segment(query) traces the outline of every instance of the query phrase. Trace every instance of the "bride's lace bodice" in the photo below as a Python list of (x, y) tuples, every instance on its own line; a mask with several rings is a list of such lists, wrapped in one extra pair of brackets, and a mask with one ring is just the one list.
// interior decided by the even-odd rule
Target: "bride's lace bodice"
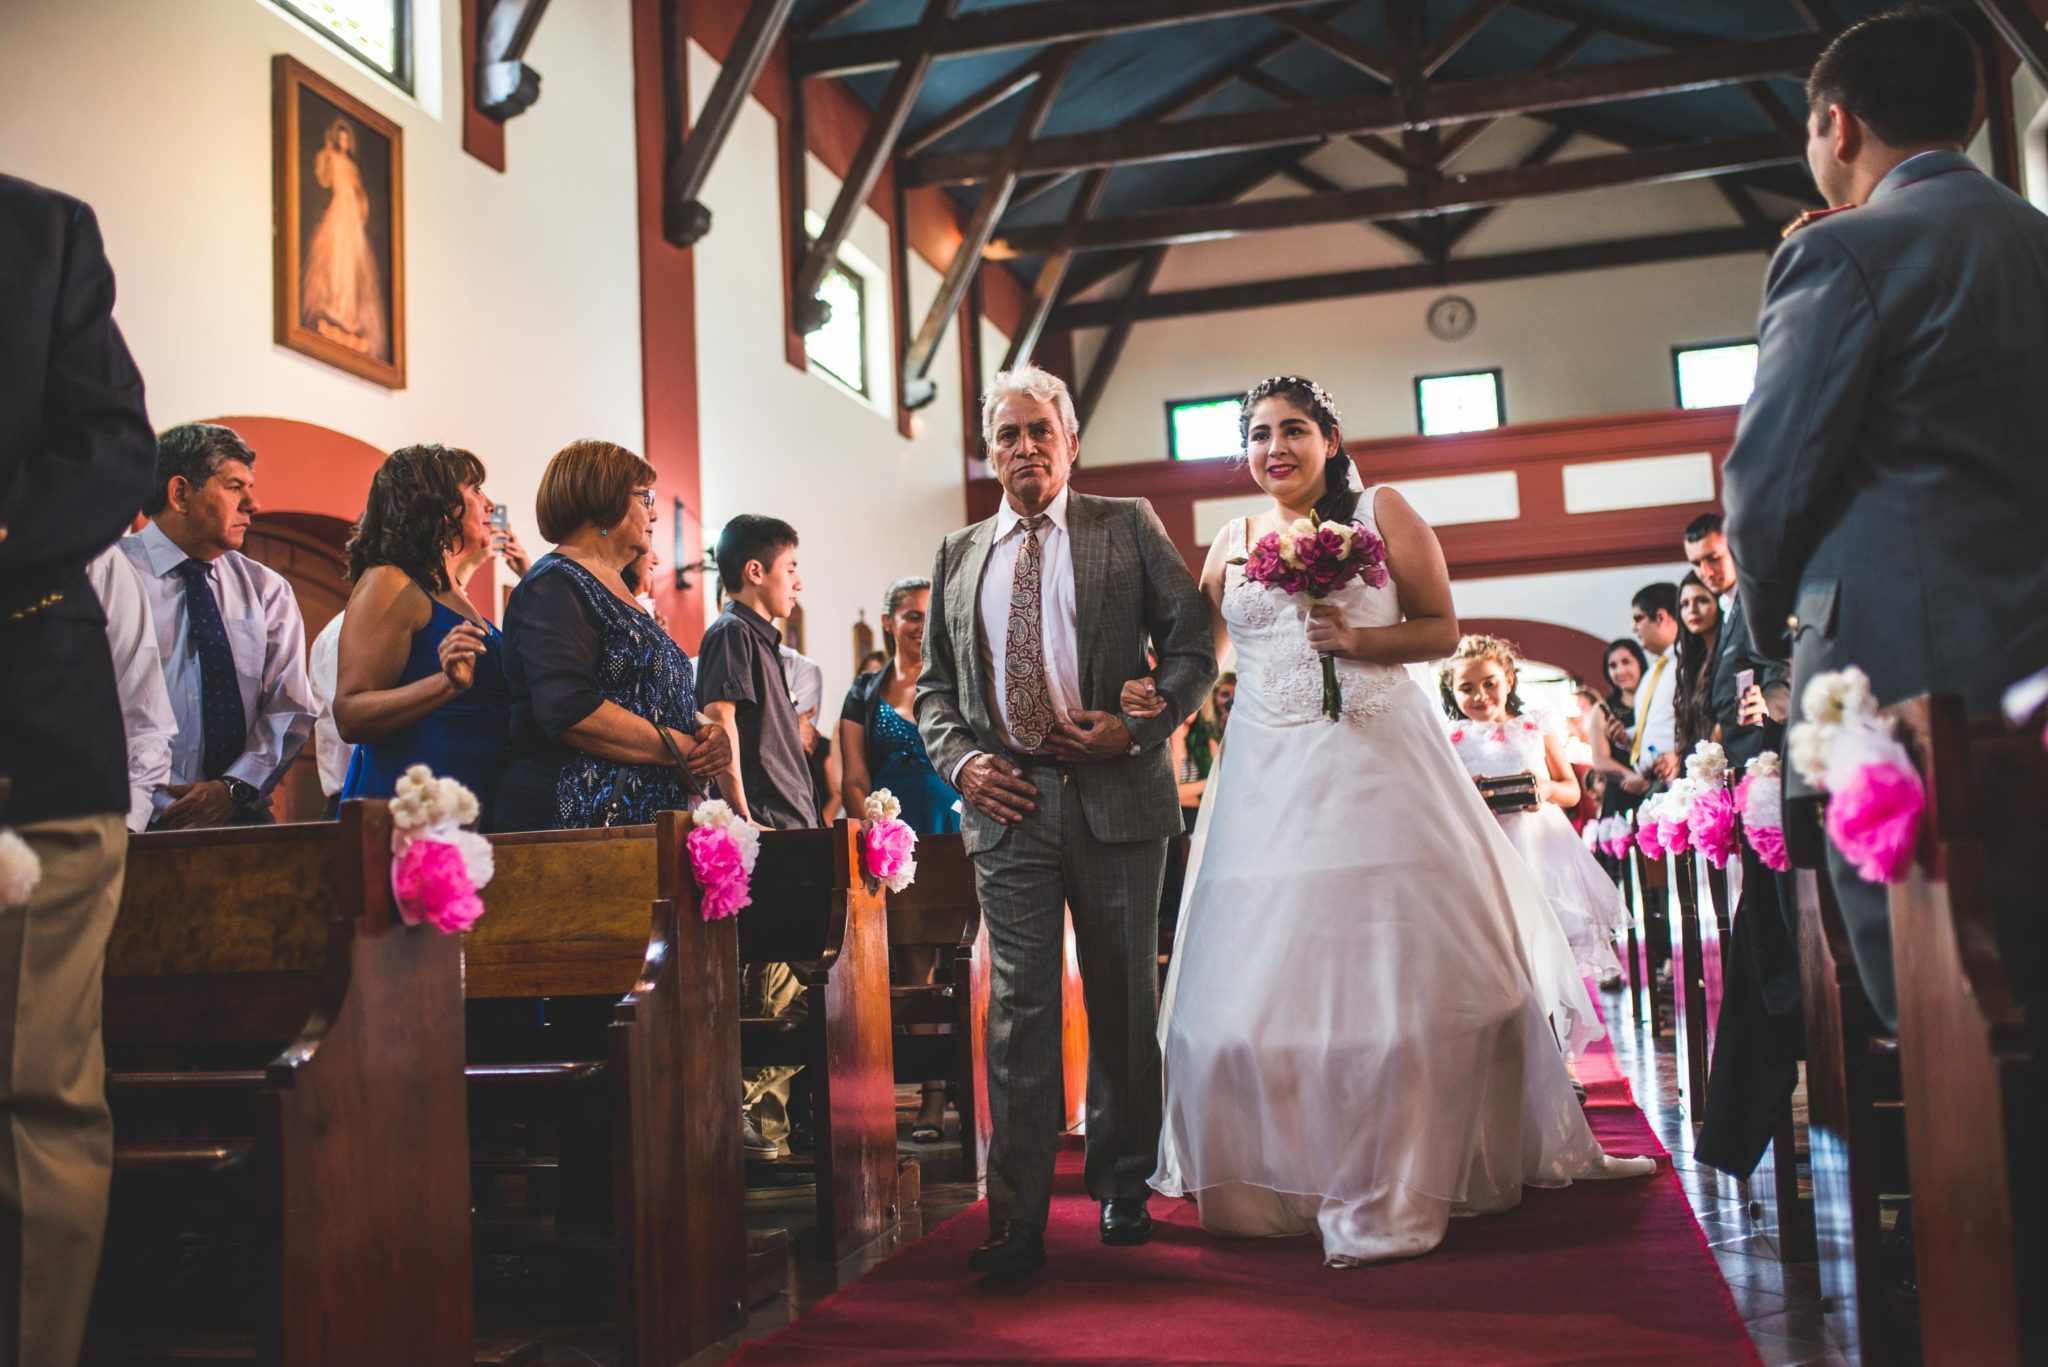
[[(1246, 580), (1242, 565), (1226, 566), (1221, 610), (1236, 650), (1238, 683), (1235, 712), (1275, 726), (1321, 722), (1322, 679), (1319, 655), (1307, 644), (1306, 630), (1312, 598), (1287, 595)], [(1386, 710), (1396, 687), (1408, 684), (1406, 672), (1397, 666), (1370, 664), (1340, 658), (1337, 663), (1345, 723), (1356, 725)], [(1403, 619), (1391, 576), (1385, 587), (1373, 588), (1355, 580), (1324, 600), (1342, 609), (1351, 626), (1393, 626)], [(1237, 519), (1228, 529), (1230, 561), (1248, 556), (1247, 519)], [(1375, 487), (1361, 494), (1355, 519), (1378, 535), (1374, 513)]]

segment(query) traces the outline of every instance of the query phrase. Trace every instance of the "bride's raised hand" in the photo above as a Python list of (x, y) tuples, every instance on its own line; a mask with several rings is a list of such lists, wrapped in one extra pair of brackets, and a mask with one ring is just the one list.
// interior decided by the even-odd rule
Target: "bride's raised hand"
[(1166, 701), (1157, 691), (1155, 681), (1148, 676), (1127, 681), (1122, 687), (1119, 699), (1119, 708), (1125, 715), (1140, 719), (1148, 719), (1160, 715), (1166, 709)]
[(1349, 625), (1341, 608), (1326, 602), (1316, 602), (1310, 607), (1306, 630), (1308, 645), (1320, 654), (1349, 657), (1356, 656), (1358, 632)]

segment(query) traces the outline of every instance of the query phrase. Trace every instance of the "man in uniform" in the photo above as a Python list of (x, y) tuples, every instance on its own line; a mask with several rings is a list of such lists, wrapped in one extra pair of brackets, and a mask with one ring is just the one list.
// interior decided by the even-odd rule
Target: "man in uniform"
[[(1974, 120), (1979, 55), (1961, 25), (1938, 13), (1902, 10), (1848, 28), (1826, 50), (1809, 77), (1809, 164), (1830, 209), (1803, 218), (1771, 261), (1760, 322), (1758, 379), (1724, 469), (1728, 528), (1750, 632), (1761, 654), (1792, 660), (1794, 697), (1816, 673), (1856, 665), (1866, 671), (1881, 705), (1935, 690), (1960, 694), (1973, 714), (1993, 712), (2003, 688), (2048, 663), (2048, 454), (2048, 218), (1976, 168), (1962, 150)], [(1897, 1028), (1887, 896), (1830, 849), (1826, 860), (1868, 994), (1887, 1025)], [(1797, 839), (1798, 810), (1788, 811), (1788, 834)], [(1794, 776), (1788, 796), (1807, 796)]]

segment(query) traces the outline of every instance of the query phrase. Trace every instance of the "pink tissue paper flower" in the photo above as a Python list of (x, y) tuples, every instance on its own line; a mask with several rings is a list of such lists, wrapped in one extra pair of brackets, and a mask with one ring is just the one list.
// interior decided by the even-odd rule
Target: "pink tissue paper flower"
[(1665, 852), (1676, 855), (1684, 853), (1692, 848), (1691, 832), (1683, 814), (1676, 817), (1660, 817), (1657, 824), (1658, 840)]
[(911, 859), (916, 841), (915, 833), (902, 820), (887, 820), (868, 825), (863, 834), (864, 850), (869, 872), (876, 880), (886, 883), (900, 874)]
[(1662, 857), (1663, 851), (1660, 841), (1660, 827), (1655, 821), (1643, 823), (1636, 831), (1635, 836), (1637, 847), (1646, 858), (1655, 859)]
[(1912, 862), (1924, 800), (1924, 787), (1911, 767), (1890, 760), (1861, 765), (1847, 782), (1829, 795), (1825, 824), (1830, 837), (1864, 880), (1888, 884), (1902, 880)]
[(1735, 825), (1736, 805), (1726, 789), (1715, 787), (1695, 798), (1687, 823), (1693, 846), (1717, 868), (1724, 868), (1736, 847)]
[(436, 840), (414, 840), (393, 868), (393, 889), (402, 915), (409, 925), (424, 922), (445, 933), (467, 932), (485, 909), (472, 880), (462, 851), (452, 844)]
[(751, 903), (750, 880), (737, 840), (721, 826), (697, 825), (688, 832), (687, 843), (695, 876), (701, 890), (701, 912), (704, 920), (711, 921), (731, 917)]
[(1778, 873), (1788, 872), (1791, 866), (1782, 828), (1773, 826), (1755, 827), (1745, 826), (1745, 837), (1760, 859), (1769, 868)]

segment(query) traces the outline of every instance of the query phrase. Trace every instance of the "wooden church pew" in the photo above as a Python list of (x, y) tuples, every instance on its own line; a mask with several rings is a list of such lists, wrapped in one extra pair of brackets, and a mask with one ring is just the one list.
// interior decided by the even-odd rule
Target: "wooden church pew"
[[(349, 802), (337, 822), (137, 835), (130, 842), (122, 907), (109, 944), (104, 981), (108, 1087), (116, 1128), (116, 1181), (96, 1332), (85, 1361), (257, 1361), (280, 1364), (473, 1361), (467, 1135), (462, 1099), (461, 941), (426, 928), (405, 928), (391, 904), (389, 811), (383, 802)], [(152, 1242), (175, 1252), (193, 1214), (223, 1215), (247, 1247), (254, 1327), (182, 1322), (199, 1334), (157, 1334), (138, 1322), (152, 1301), (174, 1318), (201, 1297), (137, 1256)]]
[(602, 1041), (568, 1032), (569, 1057), (517, 1032), (473, 1041), (469, 1099), (477, 1117), (544, 1116), (561, 1122), (561, 1233), (611, 1236), (623, 1361), (669, 1367), (731, 1331), (744, 1319), (748, 1271), (742, 1160), (739, 1149), (738, 955), (734, 921), (703, 922), (685, 848), (689, 816), (667, 811), (651, 826), (492, 836), (497, 876), (486, 891), (488, 911), (466, 938), (464, 989), (471, 1000), (610, 997)]
[[(1910, 1326), (1900, 1326), (1885, 1298), (1880, 1256), (1880, 1195), (1907, 1191), (1897, 1040), (1885, 1032), (1864, 992), (1831, 884), (1808, 866), (1795, 870), (1805, 1032), (1809, 1149), (1818, 1255), (1825, 1307), (1866, 1365), (1893, 1361), (1900, 1345), (1910, 1341)], [(1787, 820), (1818, 820), (1814, 813), (1790, 805)]]
[[(741, 1020), (740, 1053), (745, 1066), (803, 1065), (813, 1101), (819, 1230), (838, 1258), (848, 1255), (886, 1231), (899, 1216), (885, 890), (863, 878), (858, 851), (858, 823), (842, 820), (826, 830), (764, 832), (752, 884), (752, 904), (737, 917), (740, 963), (791, 963), (805, 992), (806, 1015)], [(737, 1096), (730, 1117), (737, 1121)]]
[(1694, 850), (1665, 856), (1674, 906), (1670, 922), (1673, 1016), (1682, 1104), (1695, 1131), (1701, 1125), (1710, 1057), (1711, 1018), (1707, 998), (1707, 971), (1700, 910), (1701, 868), (1706, 862)]
[(915, 1084), (945, 1076), (952, 1084), (953, 1100), (961, 1122), (961, 1181), (980, 1181), (985, 1172), (990, 1134), (986, 1065), (986, 1027), (990, 979), (987, 934), (982, 924), (971, 861), (957, 835), (921, 837), (917, 849), (917, 875), (911, 886), (887, 898), (888, 934), (891, 947), (936, 947), (950, 966), (950, 981), (890, 988), (896, 1082)]
[(1675, 1015), (1676, 968), (1667, 982), (1659, 984), (1657, 966), (1670, 961), (1673, 941), (1670, 914), (1670, 878), (1667, 859), (1651, 860), (1634, 847), (1626, 855), (1635, 892), (1631, 900), (1634, 909), (1631, 959), (1628, 968), (1631, 984), (1640, 984), (1645, 1021), (1655, 1034)]
[(1953, 696), (1935, 696), (1891, 708), (1927, 782), (1928, 809), (1916, 867), (1891, 895), (1909, 1158), (1915, 1201), (1914, 1238), (1924, 1361), (2002, 1367), (2048, 1360), (2048, 1168), (2042, 1161), (2048, 1126), (2048, 1070), (2021, 1002), (2041, 1000), (2043, 890), (2048, 878), (2048, 756), (2037, 733), (2012, 734), (1996, 721), (1971, 723)]

